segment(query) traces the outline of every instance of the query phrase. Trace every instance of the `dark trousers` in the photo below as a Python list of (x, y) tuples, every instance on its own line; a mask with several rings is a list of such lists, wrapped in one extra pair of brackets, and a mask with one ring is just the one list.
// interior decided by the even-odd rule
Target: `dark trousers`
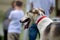
[(0, 36), (0, 40), (2, 40), (2, 36)]
[(32, 24), (32, 25), (29, 29), (29, 40), (36, 40), (37, 34), (38, 32), (39, 34), (38, 28), (37, 30), (37, 25), (36, 24)]
[(4, 30), (4, 40), (7, 40), (7, 32), (8, 34), (7, 30)]

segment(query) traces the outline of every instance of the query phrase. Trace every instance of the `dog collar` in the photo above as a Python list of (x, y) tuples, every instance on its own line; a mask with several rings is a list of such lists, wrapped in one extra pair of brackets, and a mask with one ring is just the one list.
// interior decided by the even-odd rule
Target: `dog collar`
[(46, 16), (43, 16), (37, 20), (36, 24), (37, 24), (44, 18), (46, 18)]

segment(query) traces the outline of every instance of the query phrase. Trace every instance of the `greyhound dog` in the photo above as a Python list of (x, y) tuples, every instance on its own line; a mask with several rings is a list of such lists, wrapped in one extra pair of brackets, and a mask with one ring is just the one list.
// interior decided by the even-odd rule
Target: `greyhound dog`
[[(36, 23), (38, 29), (40, 34), (40, 40), (60, 40), (60, 23), (59, 22), (54, 22), (49, 18), (47, 16), (45, 16), (45, 13), (43, 9), (38, 9), (38, 8), (33, 9), (28, 12), (27, 12), (27, 15), (24, 16), (20, 21), (21, 23), (29, 22), (27, 23), (27, 26), (26, 27), (28, 28), (30, 21), (33, 21), (34, 20), (34, 22)], [(32, 19), (34, 19), (32, 20)]]

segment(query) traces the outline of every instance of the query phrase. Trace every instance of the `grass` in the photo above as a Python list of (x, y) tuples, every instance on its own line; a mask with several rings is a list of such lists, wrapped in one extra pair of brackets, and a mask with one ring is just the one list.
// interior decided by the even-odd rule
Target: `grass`
[(0, 22), (0, 40), (3, 40), (3, 35), (4, 37), (3, 33), (3, 29), (2, 22)]
[(0, 25), (0, 35), (3, 36), (3, 27), (1, 22)]

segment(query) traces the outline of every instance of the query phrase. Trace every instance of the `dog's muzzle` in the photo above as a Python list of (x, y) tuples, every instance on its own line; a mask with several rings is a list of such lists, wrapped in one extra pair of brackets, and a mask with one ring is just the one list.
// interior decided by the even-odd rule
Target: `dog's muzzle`
[(27, 23), (24, 28), (24, 29), (29, 28), (29, 23), (30, 25), (31, 20), (32, 19), (28, 18), (23, 21), (20, 20), (21, 24), (22, 23), (28, 22)]
[(21, 23), (24, 23), (28, 21), (32, 21), (30, 20), (32, 19), (28, 18), (23, 21), (20, 20)]

